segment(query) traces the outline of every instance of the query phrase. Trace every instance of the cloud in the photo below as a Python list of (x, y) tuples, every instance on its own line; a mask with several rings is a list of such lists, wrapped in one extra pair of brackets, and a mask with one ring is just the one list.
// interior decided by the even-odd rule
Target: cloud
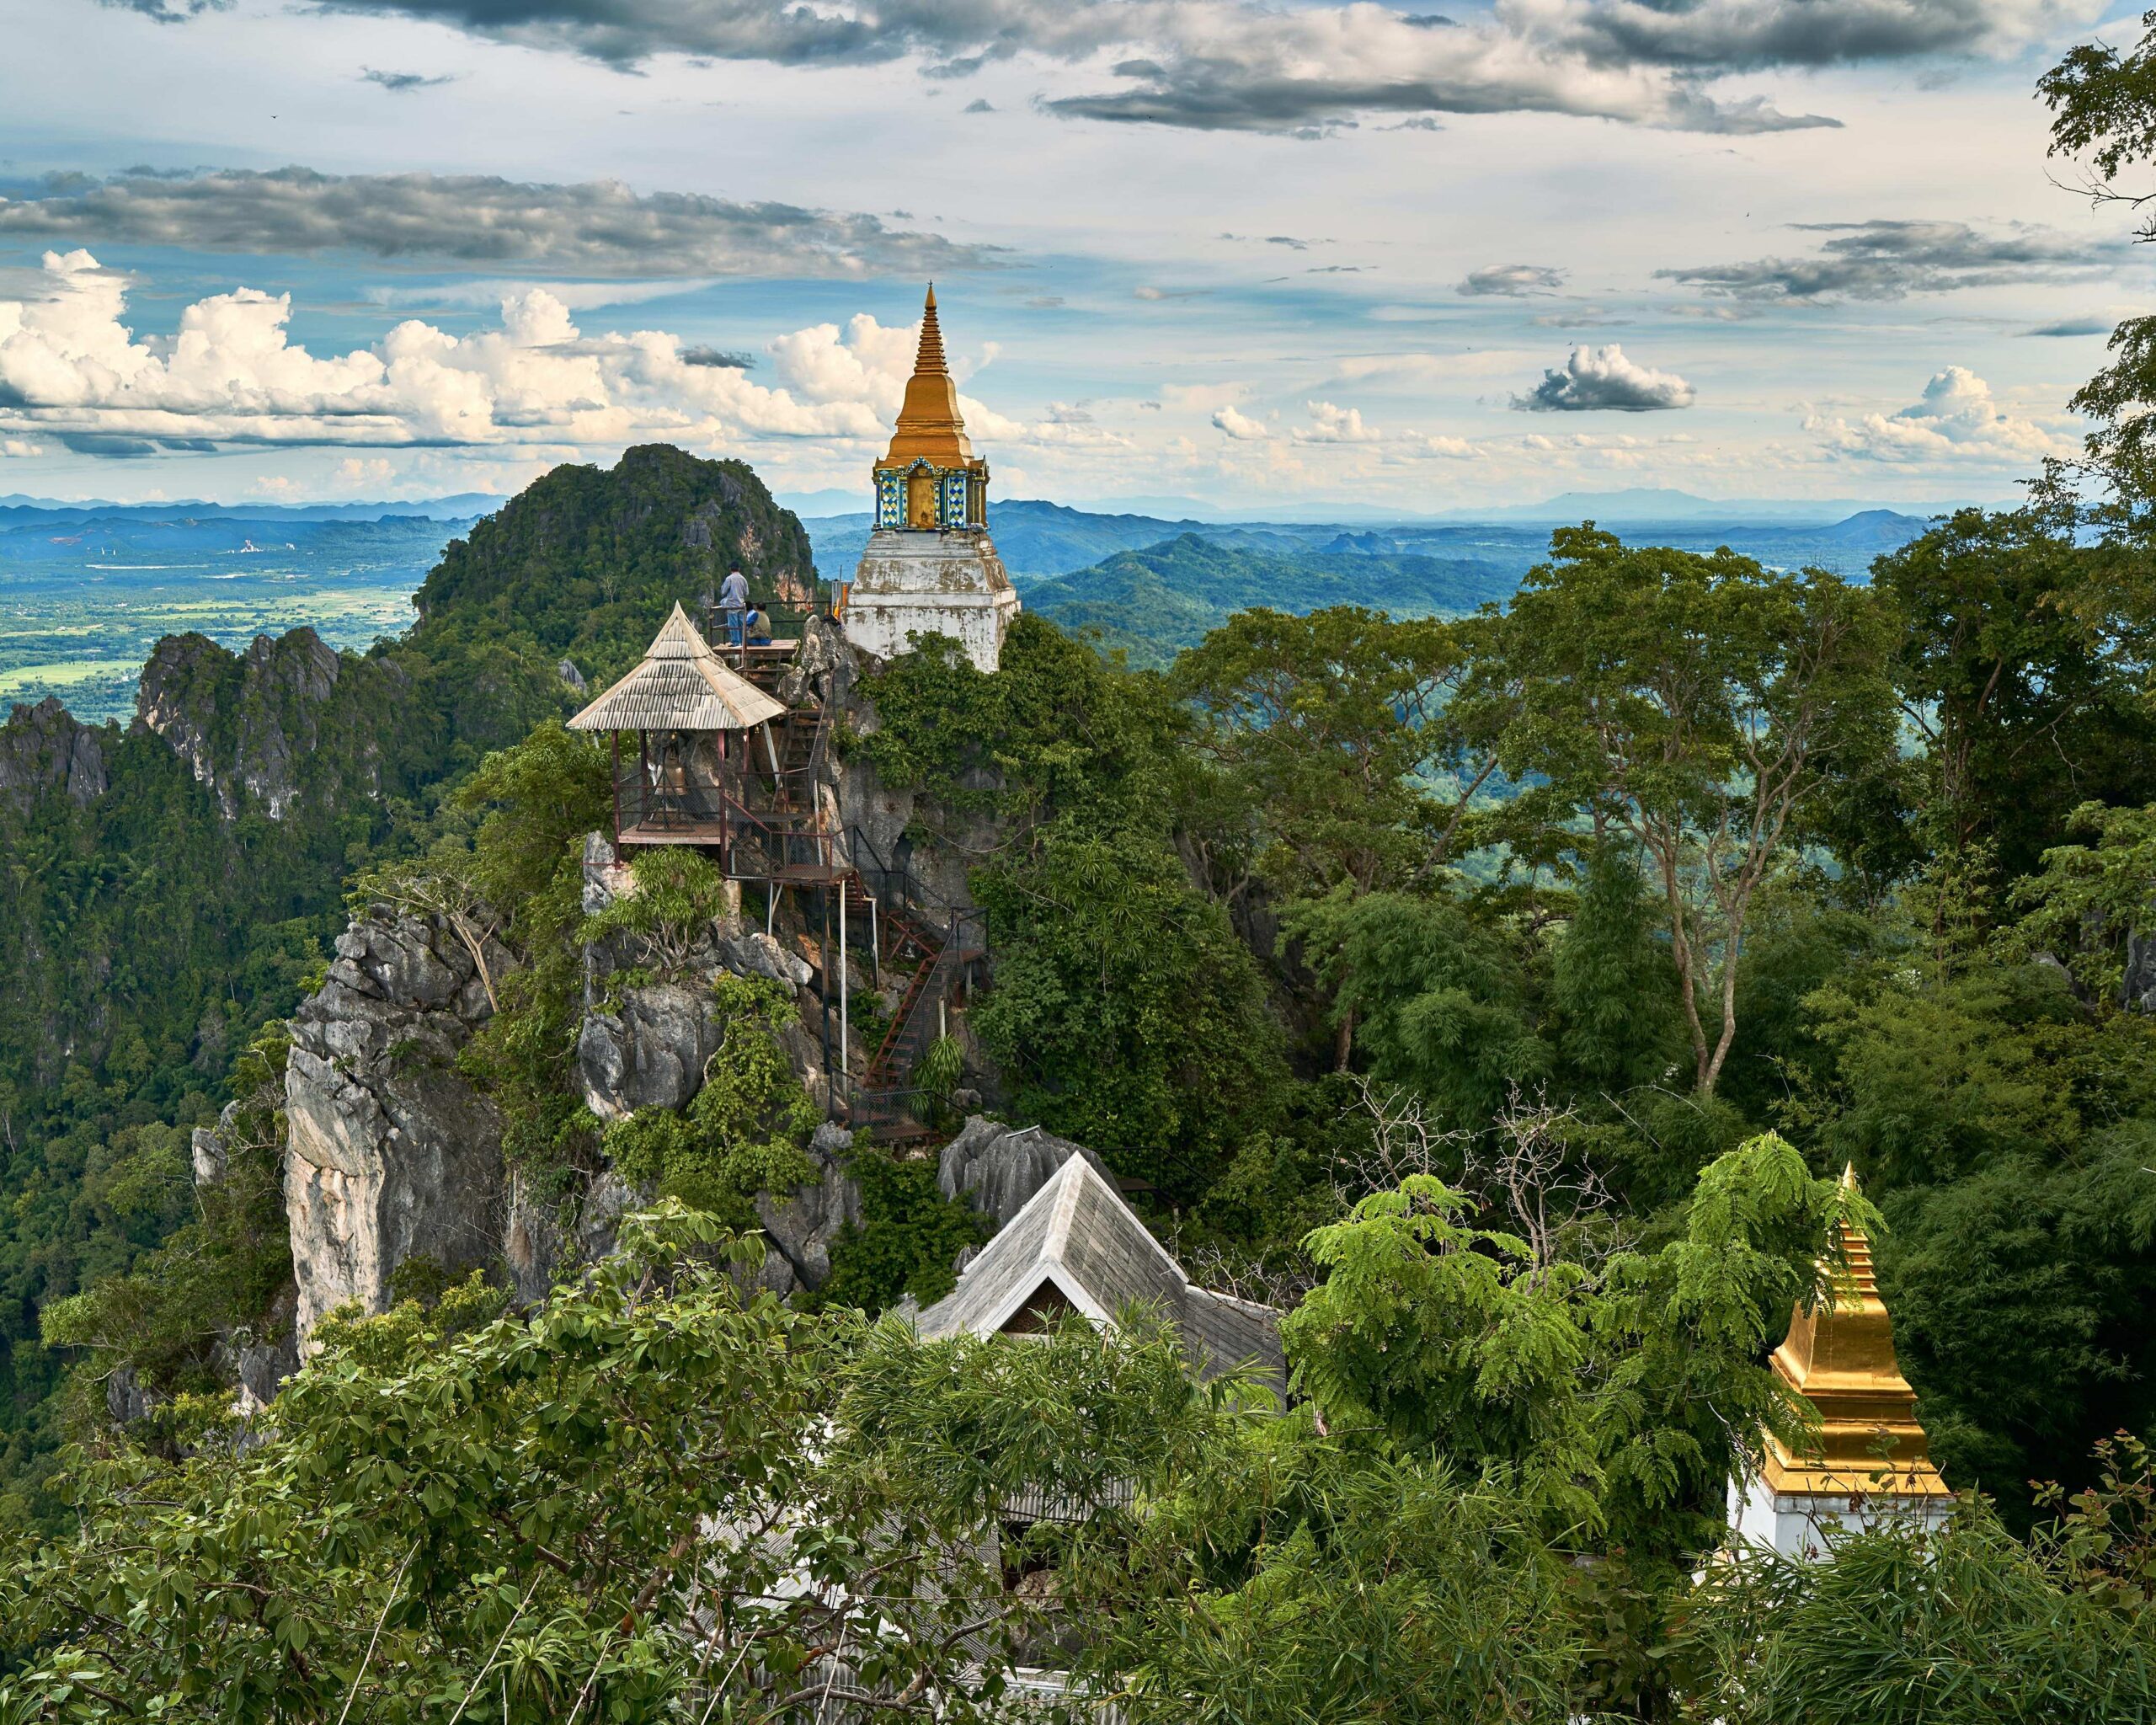
[(2111, 319), (2091, 317), (2061, 319), (2021, 332), (2025, 335), (2035, 337), (2080, 337), (2111, 334), (2116, 326)]
[(159, 23), (181, 23), (207, 12), (229, 9), (233, 0), (100, 0), (100, 3), (114, 9), (132, 11)]
[(1150, 285), (1140, 285), (1134, 289), (1133, 297), (1144, 302), (1164, 302), (1206, 296), (1214, 292), (1213, 289), (1193, 289), (1171, 290)]
[(967, 104), (962, 111), (966, 114), (987, 114), (997, 111), (992, 104), (984, 99), (978, 99)]
[(1327, 401), (1311, 401), (1305, 403), (1313, 423), (1307, 428), (1299, 428), (1293, 432), (1293, 441), (1303, 444), (1375, 444), (1385, 441), (1384, 434), (1365, 424), (1358, 409), (1342, 409)]
[(1212, 416), (1211, 424), (1232, 440), (1238, 441), (1258, 441), (1270, 439), (1273, 434), (1262, 423), (1243, 414), (1232, 405), (1218, 409)]
[(1562, 287), (1567, 273), (1561, 268), (1522, 264), (1489, 265), (1470, 271), (1454, 290), (1461, 295), (1522, 297), (1555, 291)]
[(1833, 455), (1890, 463), (1938, 463), (1975, 460), (2020, 462), (2070, 451), (2068, 443), (2035, 422), (2008, 414), (1993, 399), (1988, 383), (1964, 366), (1951, 366), (1929, 378), (1919, 402), (1891, 414), (1870, 414), (1855, 423), (1807, 414), (1802, 424)]
[(1797, 224), (1802, 231), (1838, 234), (1809, 258), (1768, 257), (1736, 263), (1657, 270), (1656, 275), (1714, 294), (1743, 299), (1803, 301), (1833, 298), (1892, 299), (1911, 292), (1935, 292), (2018, 281), (2059, 280), (2110, 266), (2111, 249), (2036, 226), (2017, 224), (1987, 234), (1963, 222), (1875, 220), (1855, 223)]
[(1542, 381), (1529, 394), (1513, 398), (1513, 408), (1530, 411), (1647, 411), (1687, 408), (1694, 403), (1694, 387), (1679, 376), (1641, 366), (1626, 356), (1619, 344), (1602, 347), (1575, 346), (1563, 368), (1546, 371)]
[[(1703, 87), (1723, 73), (1976, 54), (2009, 55), (2100, 13), (2098, 0), (1505, 0), (1445, 24), (1365, 0), (1283, 8), (1255, 0), (873, 0), (858, 6), (770, 5), (764, 0), (328, 0), (323, 9), (420, 19), (486, 37), (630, 67), (659, 55), (814, 67), (916, 60), (931, 76), (961, 77), (1021, 55), (1086, 71), (1104, 64), (1113, 83), (1044, 102), (1048, 111), (1093, 120), (1316, 135), (1369, 115), (1431, 123), (1440, 114), (1558, 113), (1710, 132), (1746, 134), (1835, 123), (1818, 116), (1784, 115), (1759, 96), (1720, 101)], [(136, 0), (156, 15), (182, 15), (173, 0)]]
[(680, 361), (686, 366), (744, 371), (755, 368), (754, 356), (699, 344), (685, 347), (680, 350)]
[(0, 301), (0, 436), (50, 439), (81, 451), (114, 457), (247, 445), (353, 446), (605, 446), (658, 436), (712, 448), (766, 437), (882, 438), (910, 367), (913, 331), (883, 329), (867, 317), (793, 333), (771, 344), (774, 361), (790, 387), (766, 388), (731, 367), (699, 363), (676, 336), (659, 330), (584, 338), (559, 301), (541, 288), (504, 301), (499, 327), (459, 337), (415, 319), (398, 323), (371, 346), (319, 356), (290, 339), (291, 298), (243, 288), (185, 306), (172, 337), (138, 339), (125, 323), (126, 285), (82, 251), (45, 254), (47, 290), (40, 297)]
[(350, 251), (385, 258), (441, 260), (581, 275), (854, 277), (993, 267), (998, 248), (958, 245), (935, 235), (889, 229), (877, 217), (676, 193), (638, 194), (617, 181), (536, 184), (481, 175), (328, 175), (295, 165), (265, 173), (228, 168), (173, 177), (131, 172), (99, 182), (61, 181), (41, 197), (0, 203), (0, 237), (172, 247), (261, 254)]
[(414, 72), (387, 71), (372, 68), (362, 68), (361, 80), (375, 84), (390, 92), (401, 93), (446, 85), (456, 81), (456, 75), (429, 76)]

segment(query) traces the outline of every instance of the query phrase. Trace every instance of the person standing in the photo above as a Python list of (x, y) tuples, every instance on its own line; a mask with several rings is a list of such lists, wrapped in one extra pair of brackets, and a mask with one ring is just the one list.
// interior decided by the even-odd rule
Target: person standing
[(747, 584), (741, 572), (737, 569), (731, 571), (722, 584), (719, 596), (719, 607), (726, 623), (728, 641), (737, 647), (743, 644), (744, 622), (749, 603)]

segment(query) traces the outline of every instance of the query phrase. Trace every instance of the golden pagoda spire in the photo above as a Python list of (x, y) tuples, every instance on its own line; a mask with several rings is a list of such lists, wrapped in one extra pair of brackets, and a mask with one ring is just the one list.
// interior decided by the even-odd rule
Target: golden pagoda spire
[(937, 304), (932, 282), (928, 285), (915, 366), (915, 374), (944, 374), (947, 370), (937, 313)]
[[(1787, 1337), (1771, 1358), (1774, 1372), (1817, 1410), (1820, 1423), (1815, 1450), (1797, 1455), (1769, 1434), (1764, 1482), (1777, 1493), (1945, 1498), (1952, 1495), (1929, 1457), (1927, 1436), (1917, 1417), (1913, 1391), (1898, 1369), (1888, 1313), (1879, 1295), (1869, 1239), (1854, 1224), (1838, 1225), (1842, 1261), (1832, 1296), (1809, 1311), (1796, 1306)], [(1846, 1167), (1840, 1184), (1853, 1195), (1858, 1185), (1852, 1164)]]
[(938, 322), (932, 284), (926, 296), (915, 371), (908, 383), (889, 448), (878, 468), (901, 466), (922, 458), (940, 469), (967, 467), (976, 461), (960, 413), (955, 383), (949, 373)]

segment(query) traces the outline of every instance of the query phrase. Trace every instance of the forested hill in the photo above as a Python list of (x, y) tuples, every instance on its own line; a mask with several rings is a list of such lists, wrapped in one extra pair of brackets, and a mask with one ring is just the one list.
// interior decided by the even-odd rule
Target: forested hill
[(1025, 588), (1025, 605), (1064, 628), (1096, 640), (1104, 650), (1123, 652), (1134, 666), (1161, 668), (1238, 611), (1262, 606), (1303, 613), (1333, 606), (1358, 605), (1403, 617), (1462, 614), (1507, 597), (1518, 585), (1518, 571), (1503, 562), (1477, 558), (1373, 553), (1358, 549), (1284, 553), (1241, 549), (1187, 533), (1165, 542), (1118, 553), (1091, 568)]
[(735, 562), (758, 578), (806, 568), (806, 537), (748, 467), (653, 446), (628, 451), (613, 470), (559, 467), (451, 547), (420, 592), (421, 622), (366, 653), (333, 651), (306, 628), (235, 653), (199, 634), (166, 638), (151, 654), (131, 725), (82, 726), (54, 702), (17, 709), (0, 731), (0, 1523), (24, 1514), (55, 1445), (56, 1362), (37, 1344), (39, 1311), (90, 1279), (121, 1270), (192, 1213), (187, 1135), (227, 1100), (231, 1068), (259, 1028), (290, 1012), (344, 923), (343, 893), (351, 873), (399, 846), (478, 759), (574, 703), (556, 666), (566, 656), (595, 677), (615, 674), (642, 649), (676, 599), (691, 600)]

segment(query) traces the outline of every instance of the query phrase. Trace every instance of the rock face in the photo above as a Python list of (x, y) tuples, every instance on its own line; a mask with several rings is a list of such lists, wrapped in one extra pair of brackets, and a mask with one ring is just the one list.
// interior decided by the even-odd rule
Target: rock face
[(942, 1149), (938, 1175), (939, 1189), (947, 1199), (964, 1201), (1001, 1226), (1006, 1225), (1072, 1156), (1082, 1156), (1105, 1174), (1107, 1171), (1095, 1151), (1033, 1127), (1013, 1130), (993, 1119), (976, 1114), (967, 1120), (962, 1131)]
[[(453, 1070), (454, 1056), (491, 1011), (476, 964), (458, 942), (435, 923), (393, 915), (378, 907), (358, 919), (339, 940), (326, 984), (295, 1015), (286, 1081), (289, 1132), (285, 1188), (297, 1287), (297, 1327), (304, 1335), (332, 1306), (355, 1300), (369, 1313), (387, 1309), (391, 1275), (401, 1263), (423, 1255), (452, 1274), (488, 1263), (501, 1252), (504, 1195), (500, 1120), (494, 1107)], [(494, 975), (511, 968), (510, 956), (497, 946), (488, 953)]]
[(108, 782), (104, 756), (97, 731), (76, 721), (56, 697), (48, 697), (34, 706), (16, 705), (0, 732), (0, 797), (25, 810), (45, 793), (59, 791), (78, 806), (86, 806), (105, 792)]
[(842, 1162), (852, 1139), (844, 1129), (828, 1124), (819, 1129), (808, 1151), (820, 1172), (820, 1180), (782, 1194), (758, 1194), (755, 1205), (768, 1251), (760, 1284), (783, 1297), (797, 1290), (814, 1289), (830, 1276), (830, 1251), (843, 1226), (862, 1221), (862, 1199), (858, 1186), (846, 1172)]
[(276, 638), (258, 636), (243, 655), (236, 655), (200, 633), (168, 637), (158, 641), (141, 673), (134, 729), (162, 737), (216, 796), (227, 819), (237, 816), (243, 793), (260, 799), (272, 819), (283, 820), (302, 795), (302, 766), (320, 741), (323, 712), (343, 674), (343, 660), (310, 628), (302, 627)]
[(2121, 992), (2121, 1005), (2145, 1012), (2156, 1013), (2156, 932), (2136, 930), (2129, 937)]
[(579, 1070), (586, 1103), (602, 1121), (616, 1121), (643, 1107), (677, 1108), (686, 1105), (701, 1086), (704, 1065), (718, 1046), (721, 1023), (709, 991), (692, 991), (675, 983), (663, 983), (627, 991), (617, 1011), (595, 1011), (585, 1017), (578, 1039)]

